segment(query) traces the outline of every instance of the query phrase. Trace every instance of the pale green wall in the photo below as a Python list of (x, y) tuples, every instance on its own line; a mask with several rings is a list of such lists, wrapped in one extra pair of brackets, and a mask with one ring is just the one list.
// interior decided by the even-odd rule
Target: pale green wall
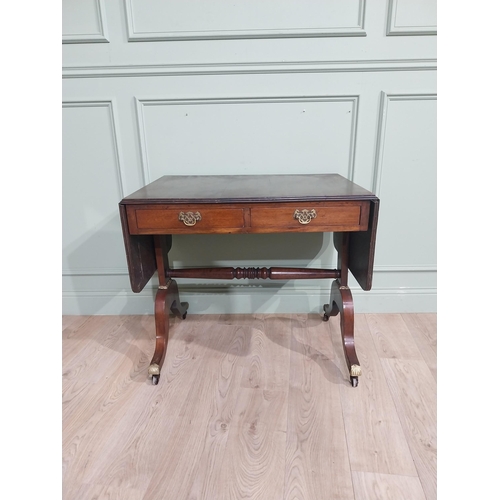
[[(148, 1), (130, 0), (63, 0), (63, 313), (70, 314), (152, 313), (153, 280), (140, 295), (130, 292), (117, 206), (121, 198), (164, 174), (206, 174), (339, 173), (380, 195), (381, 205), (373, 291), (363, 293), (351, 278), (357, 312), (435, 311), (436, 298), (436, 1), (402, 0), (371, 2), (349, 0), (248, 2)], [(296, 266), (330, 267), (336, 263), (330, 235), (275, 235), (175, 236), (171, 259), (175, 265)], [(178, 281), (192, 312), (319, 312), (329, 293), (328, 281), (253, 282), (247, 287), (240, 281), (229, 282)]]

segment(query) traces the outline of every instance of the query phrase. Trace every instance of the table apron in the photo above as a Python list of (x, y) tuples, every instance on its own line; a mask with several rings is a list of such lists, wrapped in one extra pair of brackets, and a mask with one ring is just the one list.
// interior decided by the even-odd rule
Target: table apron
[(370, 210), (370, 201), (353, 201), (241, 204), (161, 204), (127, 205), (127, 216), (130, 235), (158, 234), (204, 234), (257, 233), (316, 232), (347, 232), (367, 230)]

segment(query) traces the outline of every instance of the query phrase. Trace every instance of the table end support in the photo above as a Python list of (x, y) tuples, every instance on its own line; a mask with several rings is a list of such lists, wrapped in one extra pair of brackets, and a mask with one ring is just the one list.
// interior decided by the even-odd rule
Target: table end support
[(177, 283), (172, 279), (168, 279), (165, 285), (159, 285), (155, 299), (155, 314), (156, 340), (155, 349), (148, 371), (148, 376), (151, 377), (153, 385), (157, 385), (159, 381), (161, 369), (165, 358), (169, 335), (169, 311), (185, 320), (189, 303), (180, 301)]
[(324, 313), (323, 320), (327, 322), (330, 316), (335, 316), (340, 313), (340, 324), (344, 353), (349, 373), (351, 384), (354, 388), (358, 386), (358, 378), (361, 374), (361, 368), (356, 353), (354, 341), (354, 311), (352, 293), (347, 285), (341, 285), (340, 280), (334, 280), (332, 284), (330, 299), (329, 303), (324, 305)]

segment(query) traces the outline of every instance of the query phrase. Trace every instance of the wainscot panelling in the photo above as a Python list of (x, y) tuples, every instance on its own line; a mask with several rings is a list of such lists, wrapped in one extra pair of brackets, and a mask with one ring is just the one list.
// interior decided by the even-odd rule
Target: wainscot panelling
[(357, 0), (317, 1), (314, 7), (306, 0), (292, 0), (285, 3), (256, 0), (249, 2), (203, 2), (190, 0), (179, 2), (166, 2), (162, 0), (151, 0), (147, 2), (135, 0), (126, 0), (126, 11), (129, 41), (178, 40), (245, 39), (280, 37), (278, 38), (321, 36), (365, 36), (364, 23), (365, 0)]
[(380, 207), (378, 234), (377, 264), (383, 266), (403, 266), (417, 270), (436, 266), (437, 207), (436, 202), (437, 181), (436, 170), (437, 147), (436, 142), (436, 95), (428, 94), (387, 94), (382, 92), (376, 162), (373, 191), (385, 202)]
[(63, 132), (62, 170), (63, 192), (62, 212), (63, 216), (63, 276), (77, 275), (112, 274), (123, 272), (125, 267), (123, 263), (124, 255), (120, 224), (117, 212), (117, 204), (124, 195), (118, 140), (112, 101), (64, 101), (62, 118)]
[(107, 31), (107, 24), (104, 6), (104, 0), (64, 0), (62, 3), (62, 13), (63, 43), (82, 43), (109, 42)]
[(387, 31), (387, 35), (437, 35), (437, 0), (389, 0)]
[(167, 163), (185, 175), (204, 175), (207, 171), (215, 175), (229, 174), (237, 168), (240, 174), (282, 174), (284, 164), (289, 174), (303, 174), (304, 166), (311, 163), (310, 151), (315, 151), (315, 173), (329, 173), (334, 164), (338, 173), (352, 180), (356, 142), (357, 108), (358, 96), (316, 96), (312, 97), (254, 98), (187, 100), (151, 100), (137, 99), (137, 103), (144, 181), (148, 183), (164, 175)]
[(302, 61), (290, 62), (227, 64), (215, 63), (217, 64), (143, 65), (139, 64), (131, 66), (112, 66), (68, 67), (63, 69), (63, 78), (87, 78), (118, 77), (181, 76), (237, 75), (268, 74), (324, 73), (379, 72), (416, 71), (432, 71), (437, 69), (436, 59), (402, 60), (390, 60), (368, 61), (364, 60), (352, 61), (332, 61), (312, 62)]
[[(119, 199), (164, 174), (340, 173), (366, 188), (375, 190), (381, 199), (380, 224), (375, 262), (374, 289), (366, 293), (350, 278), (357, 312), (428, 312), (436, 310), (436, 187), (436, 53), (434, 1), (389, 0), (385, 2), (339, 1), (281, 3), (256, 2), (248, 13), (242, 3), (220, 11), (218, 2), (140, 2), (136, 0), (63, 0), (63, 313), (68, 314), (152, 314), (155, 276), (140, 295), (130, 291), (118, 212)], [(336, 261), (331, 234), (277, 235), (183, 235), (175, 238), (170, 258), (173, 266), (290, 266), (331, 267)], [(179, 280), (182, 295), (190, 304), (190, 313), (318, 312), (329, 298), (329, 281), (239, 281)]]

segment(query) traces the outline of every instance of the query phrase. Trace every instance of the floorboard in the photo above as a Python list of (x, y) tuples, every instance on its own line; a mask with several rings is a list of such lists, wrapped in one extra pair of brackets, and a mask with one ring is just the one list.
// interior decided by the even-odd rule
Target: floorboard
[(356, 349), (362, 368), (358, 388), (351, 387), (343, 354), (338, 317), (325, 322), (319, 315), (295, 314), (255, 315), (188, 315), (186, 320), (171, 318), (170, 341), (159, 384), (153, 387), (146, 372), (154, 349), (155, 328), (153, 316), (64, 316), (62, 320), (63, 426), (62, 447), (64, 500), (258, 500), (331, 500), (436, 500), (436, 314), (357, 314), (355, 322)]

